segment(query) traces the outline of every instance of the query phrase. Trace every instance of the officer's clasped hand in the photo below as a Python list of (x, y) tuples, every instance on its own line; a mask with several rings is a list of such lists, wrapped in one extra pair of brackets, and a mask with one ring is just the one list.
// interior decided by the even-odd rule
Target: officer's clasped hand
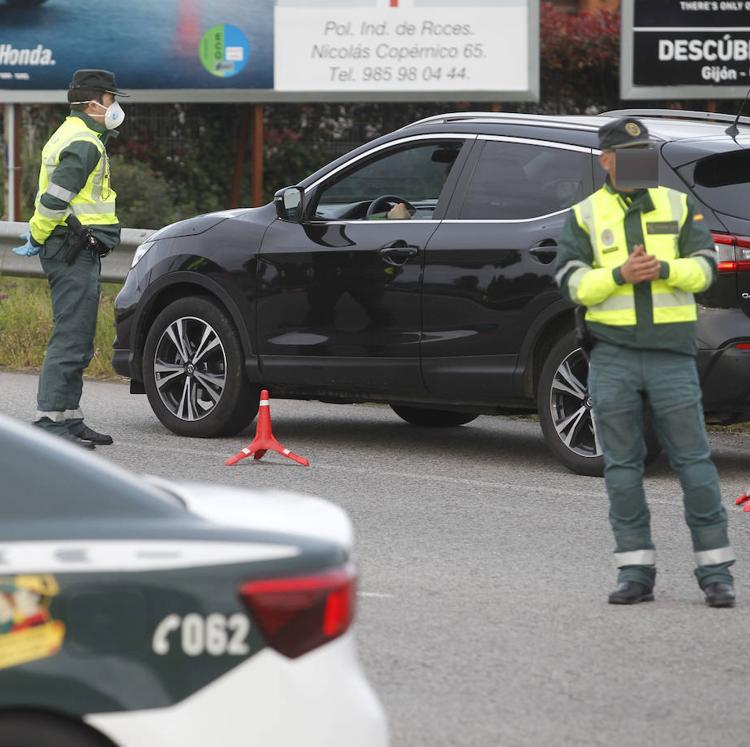
[(658, 279), (660, 274), (660, 263), (658, 259), (651, 255), (647, 254), (643, 245), (639, 244), (634, 247), (633, 251), (626, 262), (621, 267), (621, 272), (623, 280), (627, 283), (634, 284)]
[(20, 235), (20, 238), (24, 239), (25, 243), (22, 245), (12, 249), (13, 253), (19, 256), (31, 257), (37, 255), (39, 252), (41, 247), (33, 242), (28, 231)]

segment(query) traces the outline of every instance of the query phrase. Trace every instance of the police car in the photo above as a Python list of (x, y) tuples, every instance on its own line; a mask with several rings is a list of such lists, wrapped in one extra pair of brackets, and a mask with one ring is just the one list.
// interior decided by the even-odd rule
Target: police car
[(156, 479), (138, 479), (98, 458), (29, 427), (0, 417), (0, 747), (180, 747), (231, 746), (386, 747), (388, 740), (384, 714), (359, 666), (351, 630), (356, 575), (351, 563), (352, 531), (346, 513), (327, 501), (283, 492), (255, 492), (195, 484), (172, 484)]

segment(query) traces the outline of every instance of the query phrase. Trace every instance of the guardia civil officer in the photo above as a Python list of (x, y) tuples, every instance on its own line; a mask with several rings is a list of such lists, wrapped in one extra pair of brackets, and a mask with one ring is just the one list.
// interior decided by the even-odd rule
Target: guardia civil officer
[(30, 221), (25, 244), (13, 250), (24, 257), (38, 254), (50, 285), (54, 325), (39, 379), (35, 425), (86, 448), (113, 443), (111, 436), (96, 432), (85, 424), (79, 405), (83, 382), (83, 372), (92, 358), (100, 293), (100, 259), (120, 242), (120, 229), (115, 206), (116, 195), (110, 184), (110, 171), (106, 148), (107, 141), (124, 119), (124, 113), (114, 97), (124, 95), (117, 87), (114, 74), (104, 70), (78, 70), (73, 75), (67, 97), (72, 111), (44, 146), (34, 213)]
[(604, 454), (606, 484), (610, 505), (610, 521), (614, 534), (618, 584), (608, 599), (613, 605), (652, 601), (657, 561), (650, 530), (650, 515), (643, 488), (644, 446), (644, 400), (649, 406), (655, 431), (682, 485), (686, 520), (691, 532), (696, 564), (695, 574), (710, 607), (732, 607), (735, 600), (730, 567), (736, 560), (728, 539), (726, 513), (721, 503), (718, 475), (710, 456), (703, 416), (700, 387), (695, 363), (697, 310), (693, 294), (706, 290), (715, 280), (717, 259), (710, 234), (689, 197), (668, 188), (628, 190), (617, 186), (616, 154), (620, 149), (649, 146), (648, 130), (640, 120), (624, 117), (600, 127), (601, 166), (609, 173), (604, 187), (572, 208), (559, 243), (556, 281), (573, 302), (586, 308), (586, 323), (595, 341), (590, 356), (589, 387), (598, 434)]

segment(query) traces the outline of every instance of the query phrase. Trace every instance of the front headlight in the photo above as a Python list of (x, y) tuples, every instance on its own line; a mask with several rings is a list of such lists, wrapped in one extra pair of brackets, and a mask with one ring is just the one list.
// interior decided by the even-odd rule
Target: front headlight
[(135, 251), (131, 265), (131, 270), (149, 250), (153, 246), (155, 242), (151, 241), (147, 241), (139, 245)]

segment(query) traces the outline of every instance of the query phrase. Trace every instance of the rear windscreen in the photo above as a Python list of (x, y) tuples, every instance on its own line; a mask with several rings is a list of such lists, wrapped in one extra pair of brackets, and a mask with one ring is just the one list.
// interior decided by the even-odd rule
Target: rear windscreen
[[(679, 170), (681, 174), (688, 182), (694, 184), (695, 195), (705, 204), (720, 213), (750, 220), (750, 149), (713, 155), (702, 159), (695, 165), (689, 165)], [(689, 172), (694, 169), (691, 177)]]

